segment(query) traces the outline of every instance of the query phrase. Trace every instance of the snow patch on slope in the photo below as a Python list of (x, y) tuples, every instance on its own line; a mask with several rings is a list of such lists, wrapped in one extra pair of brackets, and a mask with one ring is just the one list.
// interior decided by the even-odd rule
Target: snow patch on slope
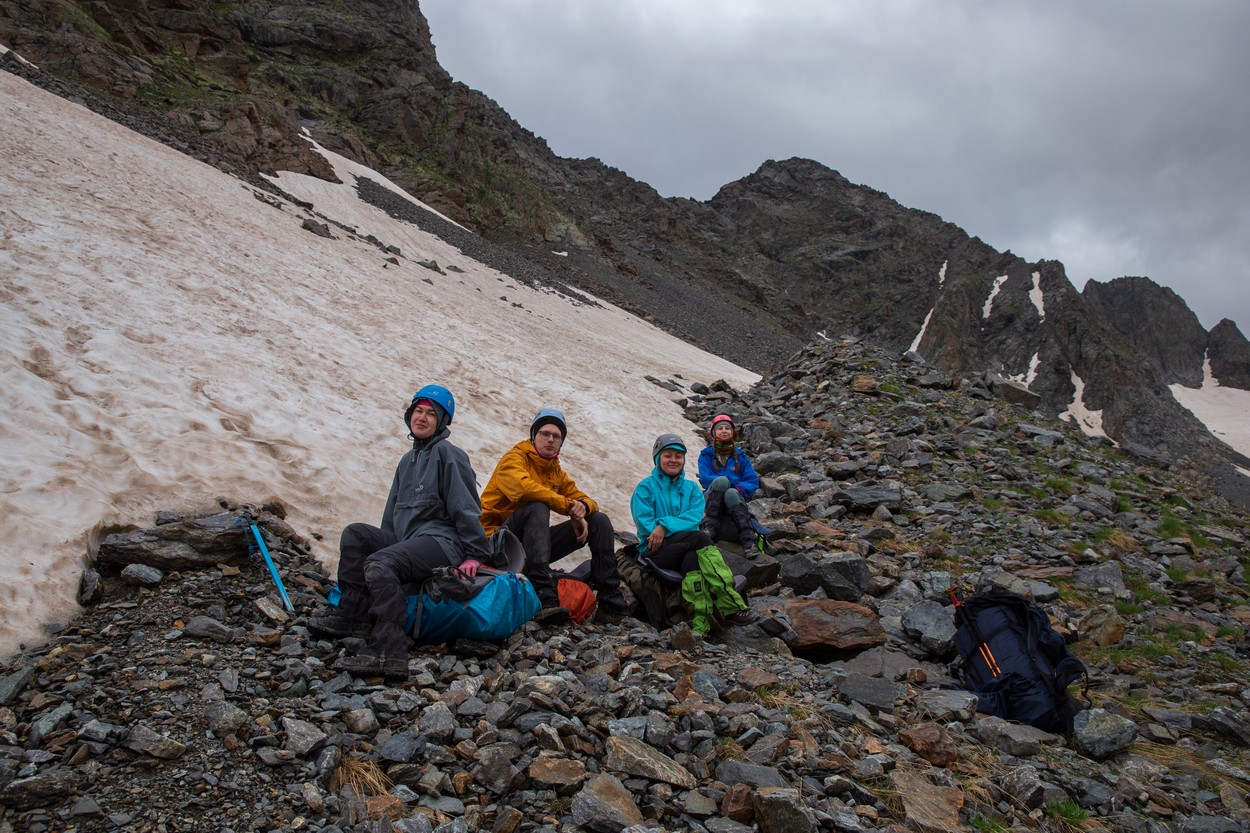
[[(467, 451), (483, 484), (501, 453), (526, 436), (531, 416), (543, 405), (561, 406), (570, 420), (565, 467), (622, 528), (629, 528), (628, 495), (652, 466), (648, 453), (655, 435), (675, 430), (697, 449), (700, 438), (669, 394), (643, 377), (724, 380), (745, 389), (756, 375), (695, 348), (606, 303), (593, 307), (514, 282), (436, 238), (357, 200), (354, 188), (290, 174), (277, 177), (285, 191), (313, 203), (319, 217), (0, 71), (0, 159), (0, 390), (0, 655), (43, 637), (43, 624), (72, 618), (80, 571), (92, 541), (109, 525), (150, 525), (156, 510), (212, 507), (218, 495), (258, 503), (275, 497), (288, 504), (288, 521), (304, 535), (320, 534), (314, 553), (333, 568), (339, 531), (350, 521), (378, 522), (396, 460), (409, 447), (401, 415), (414, 389), (427, 381), (448, 384), (458, 399), (451, 439)], [(330, 240), (301, 229), (306, 218), (328, 218), (402, 249), (400, 260), (333, 225)], [(328, 154), (347, 183), (359, 174), (385, 185), (385, 177)], [(442, 276), (414, 262), (428, 257), (464, 270)]]
[(1172, 396), (1208, 428), (1214, 436), (1242, 454), (1250, 457), (1250, 391), (1222, 386), (1212, 374), (1209, 356), (1204, 358), (1204, 381), (1200, 388), (1189, 388), (1179, 384), (1169, 386)]

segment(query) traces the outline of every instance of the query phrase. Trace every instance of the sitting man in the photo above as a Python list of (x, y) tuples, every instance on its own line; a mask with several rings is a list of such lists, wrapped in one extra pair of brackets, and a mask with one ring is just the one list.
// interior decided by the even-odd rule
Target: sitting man
[[(546, 407), (532, 421), (529, 440), (521, 441), (503, 455), (482, 492), (482, 524), (488, 537), (501, 526), (507, 526), (521, 541), (526, 554), (525, 575), (530, 579), (543, 606), (535, 620), (548, 625), (566, 624), (571, 616), (559, 603), (557, 588), (549, 565), (588, 544), (591, 557), (591, 586), (597, 592), (599, 609), (610, 615), (621, 615), (629, 609), (620, 589), (613, 548), (613, 529), (609, 518), (598, 510), (598, 504), (578, 488), (573, 480), (562, 470), (558, 457), (568, 431), (563, 413)], [(553, 512), (569, 519), (552, 527), (549, 519)]]
[(455, 410), (454, 398), (448, 388), (428, 384), (415, 393), (403, 417), (414, 445), (398, 462), (379, 528), (362, 522), (348, 525), (341, 535), (338, 585), (342, 595), (338, 605), (307, 622), (310, 633), (331, 638), (368, 634), (368, 645), (358, 653), (342, 656), (332, 668), (363, 676), (383, 676), (394, 681), (408, 678), (408, 639), (404, 631), (406, 608), (405, 584), (422, 584), (440, 567), (455, 566), (465, 577), (473, 577), (481, 564), (489, 561), (489, 547), (479, 522), (480, 505), (476, 490), (476, 478), (466, 453), (448, 439)]

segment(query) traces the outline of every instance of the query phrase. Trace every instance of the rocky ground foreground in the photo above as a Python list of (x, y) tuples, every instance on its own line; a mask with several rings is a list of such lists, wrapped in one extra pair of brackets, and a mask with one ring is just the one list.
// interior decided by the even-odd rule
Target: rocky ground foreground
[[(1250, 741), (1245, 516), (1218, 499), (1176, 482), (1168, 471), (1010, 403), (1019, 392), (996, 380), (963, 380), (846, 341), (813, 344), (749, 392), (673, 379), (653, 380), (686, 400), (688, 416), (702, 424), (722, 408), (737, 414), (764, 486), (753, 507), (776, 531), (772, 553), (748, 560), (732, 544), (724, 547), (732, 566), (748, 578), (759, 623), (700, 640), (681, 626), (658, 632), (639, 619), (542, 630), (532, 622), (502, 645), (464, 643), (414, 649), (409, 683), (392, 686), (329, 671), (334, 658), (358, 645), (317, 640), (303, 626), (330, 584), (278, 507), (224, 509), (208, 519), (164, 515), (150, 531), (107, 539), (83, 584), (84, 610), (43, 645), (0, 664), (0, 831), (587, 831), (653, 830), (736, 831), (1009, 830), (1244, 831), (1250, 828)], [(1004, 587), (1042, 602), (1090, 670), (1086, 710), (1067, 739), (982, 715), (952, 677), (952, 588)], [(285, 612), (262, 561), (248, 551), (239, 515), (257, 517), (297, 609)]]

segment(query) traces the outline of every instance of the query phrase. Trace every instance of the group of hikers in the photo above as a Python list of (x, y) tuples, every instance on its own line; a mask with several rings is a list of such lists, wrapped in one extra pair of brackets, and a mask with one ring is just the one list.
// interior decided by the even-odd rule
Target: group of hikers
[[(447, 439), (455, 413), (455, 398), (445, 386), (427, 384), (414, 394), (403, 418), (414, 445), (397, 464), (380, 526), (353, 522), (342, 531), (337, 579), (339, 603), (309, 620), (309, 630), (323, 637), (367, 637), (367, 647), (339, 658), (333, 668), (355, 674), (407, 679), (406, 586), (425, 584), (440, 568), (452, 567), (463, 577), (472, 579), (483, 565), (491, 565), (490, 536), (504, 527), (518, 538), (525, 552), (524, 572), (542, 604), (534, 619), (547, 627), (568, 624), (571, 612), (561, 605), (550, 564), (585, 546), (590, 552), (589, 582), (597, 597), (598, 609), (608, 617), (620, 617), (630, 610), (620, 586), (610, 518), (562, 469), (558, 456), (569, 432), (562, 412), (544, 407), (531, 422), (528, 437), (503, 454), (479, 498), (468, 454)], [(709, 425), (707, 447), (699, 454), (699, 483), (685, 477), (686, 444), (678, 434), (662, 434), (652, 447), (653, 471), (635, 487), (630, 504), (638, 540), (638, 553), (658, 567), (683, 574), (682, 594), (694, 610), (692, 629), (706, 635), (714, 619), (732, 626), (753, 622), (749, 607), (732, 584), (732, 575), (714, 544), (723, 522), (732, 526), (747, 553), (755, 552), (755, 523), (746, 504), (760, 485), (749, 459), (736, 443), (740, 430), (730, 415), (718, 413)], [(552, 526), (552, 514), (567, 518)]]

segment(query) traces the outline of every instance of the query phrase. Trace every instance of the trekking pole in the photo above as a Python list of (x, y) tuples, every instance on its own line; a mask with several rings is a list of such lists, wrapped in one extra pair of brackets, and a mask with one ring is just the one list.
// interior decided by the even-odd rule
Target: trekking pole
[(963, 602), (958, 598), (955, 587), (947, 589), (955, 609), (957, 618), (961, 616), (968, 625), (974, 637), (978, 643), (978, 651), (988, 670), (994, 678), (1000, 677), (1002, 672), (988, 644), (981, 635), (974, 620), (965, 614)]
[[(249, 525), (252, 534), (268, 568), (272, 579), (282, 600), (284, 608), (290, 612), (294, 612), (295, 608), (289, 597), (278, 572), (276, 565), (266, 545), (254, 519), (246, 515), (241, 515), (238, 519), (239, 525)], [(249, 540), (249, 553), (254, 552), (255, 549)]]

